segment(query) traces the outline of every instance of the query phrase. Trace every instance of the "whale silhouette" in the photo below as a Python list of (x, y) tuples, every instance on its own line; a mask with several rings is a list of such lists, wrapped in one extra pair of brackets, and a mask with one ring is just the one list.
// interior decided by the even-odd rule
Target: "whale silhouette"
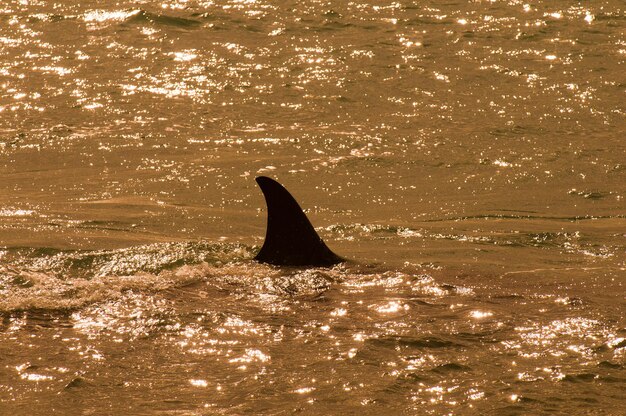
[(332, 266), (345, 260), (331, 251), (319, 236), (295, 199), (283, 186), (273, 179), (261, 175), (255, 179), (264, 195), (267, 207), (267, 226), (264, 244), (254, 259), (260, 262), (276, 265), (295, 266)]

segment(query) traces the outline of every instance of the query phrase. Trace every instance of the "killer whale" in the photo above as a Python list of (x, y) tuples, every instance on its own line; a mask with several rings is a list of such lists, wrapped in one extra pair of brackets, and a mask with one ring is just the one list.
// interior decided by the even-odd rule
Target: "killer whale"
[(330, 250), (319, 236), (295, 199), (280, 183), (268, 177), (260, 176), (255, 179), (265, 198), (267, 209), (267, 224), (265, 240), (261, 249), (255, 257), (257, 261), (274, 265), (295, 266), (332, 266), (345, 260)]

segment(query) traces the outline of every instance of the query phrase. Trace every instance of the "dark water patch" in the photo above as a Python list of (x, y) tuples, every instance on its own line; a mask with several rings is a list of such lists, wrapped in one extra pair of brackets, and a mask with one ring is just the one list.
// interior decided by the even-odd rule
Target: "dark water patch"
[(626, 382), (626, 377), (619, 377), (611, 375), (608, 375), (604, 376), (599, 376), (599, 381), (601, 382), (615, 384), (625, 384)]
[[(430, 385), (434, 383), (438, 376), (425, 373), (414, 372), (413, 371), (403, 373), (397, 376), (394, 381), (390, 383), (378, 392), (376, 401), (380, 404), (385, 406), (384, 409), (387, 410), (392, 406), (396, 406), (399, 404), (390, 398), (399, 395), (403, 396), (412, 391), (418, 386), (423, 385)], [(377, 414), (385, 414), (386, 412), (381, 408)], [(391, 414), (396, 414), (392, 412)]]
[(578, 383), (585, 382), (585, 383), (594, 381), (598, 379), (600, 377), (596, 374), (590, 373), (579, 373), (581, 374), (577, 374), (571, 375), (569, 374), (564, 376), (562, 380), (564, 382)]
[(139, 12), (133, 15), (124, 23), (129, 24), (143, 24), (148, 23), (160, 26), (166, 26), (184, 29), (190, 29), (199, 27), (202, 23), (197, 20), (163, 14), (152, 13), (141, 9)]
[(517, 399), (519, 402), (524, 403), (530, 404), (535, 403), (546, 403), (542, 400), (540, 400), (526, 396), (519, 396)]
[(130, 232), (133, 227), (127, 223), (122, 221), (107, 221), (95, 220), (93, 221), (87, 221), (80, 224), (76, 225), (76, 228), (101, 230)]
[(578, 239), (578, 235), (575, 233), (561, 232), (543, 232), (541, 233), (529, 233), (509, 234), (505, 237), (500, 239), (494, 239), (493, 244), (516, 247), (556, 248), (554, 247), (562, 248), (569, 244), (573, 241)]
[[(260, 25), (244, 24), (243, 23), (242, 28), (244, 31), (252, 33), (259, 34), (265, 33), (265, 27)], [(245, 86), (241, 85), (240, 88), (251, 88), (251, 86)]]
[(496, 334), (503, 332), (503, 329), (498, 329), (498, 330), (478, 332), (474, 333), (468, 332), (461, 332), (456, 334), (459, 338), (463, 340), (471, 343), (486, 344), (495, 344), (499, 343), (503, 340), (496, 337)]
[(626, 338), (618, 343), (612, 346), (615, 349), (621, 348), (625, 348), (626, 346)]
[(600, 400), (594, 397), (580, 397), (574, 396), (569, 399), (575, 402), (582, 403), (583, 405), (587, 405), (594, 406), (600, 403)]
[(73, 312), (73, 309), (50, 310), (36, 308), (28, 310), (5, 312), (0, 311), (0, 316), (2, 316), (2, 324), (0, 327), (0, 332), (4, 332), (14, 323), (19, 322), (20, 327), (30, 330), (35, 330), (38, 328), (71, 328), (73, 324), (71, 316)]
[(614, 348), (610, 345), (605, 343), (597, 346), (593, 348), (594, 353), (599, 354), (605, 353), (612, 350)]
[(447, 309), (451, 306), (450, 305), (446, 303), (435, 303), (431, 301), (426, 301), (422, 299), (418, 299), (412, 298), (407, 300), (407, 303), (418, 306), (423, 306), (431, 308), (443, 309)]
[(395, 386), (399, 386), (403, 384), (425, 383), (432, 382), (433, 379), (434, 378), (426, 374), (422, 374), (415, 372), (407, 372), (399, 376), (396, 383), (394, 383)]
[(69, 381), (64, 387), (64, 390), (78, 389), (83, 388), (92, 387), (94, 383), (90, 381), (83, 377), (79, 376), (78, 376)]
[(626, 14), (625, 14), (622, 9), (621, 11), (609, 12), (611, 11), (604, 11), (600, 12), (595, 15), (595, 20), (600, 21), (606, 20), (615, 21), (626, 21)]
[(66, 16), (58, 14), (48, 13), (39, 13), (34, 15), (29, 15), (26, 20), (29, 23), (35, 23), (56, 22), (72, 19), (72, 16)]
[(510, 405), (501, 407), (489, 412), (488, 415), (501, 416), (499, 415), (506, 416), (520, 416), (529, 414), (529, 410), (531, 410), (526, 407), (521, 405)]
[(586, 199), (594, 200), (598, 200), (603, 199), (611, 195), (613, 193), (609, 192), (585, 190), (580, 191), (573, 189), (568, 192), (569, 195), (579, 196), (582, 197)]
[(317, 30), (321, 31), (336, 30), (341, 30), (354, 27), (353, 23), (348, 23), (342, 22), (335, 20), (331, 21), (329, 21), (325, 23), (322, 27)]
[(351, 98), (341, 95), (337, 97), (336, 100), (340, 102), (351, 103), (355, 102), (355, 100)]
[(449, 292), (453, 292), (457, 290), (457, 288), (455, 285), (447, 284), (443, 284), (439, 286), (442, 289)]
[(398, 347), (416, 349), (433, 349), (456, 348), (462, 348), (466, 346), (449, 340), (436, 337), (429, 337), (417, 338), (406, 336), (395, 336), (391, 337), (382, 337), (369, 340), (366, 342), (375, 346), (387, 348), (394, 348)]
[(624, 365), (619, 363), (615, 363), (608, 361), (601, 361), (598, 365), (598, 367), (602, 368), (615, 369), (624, 369)]
[[(622, 172), (626, 170), (626, 164), (615, 164), (609, 168), (609, 172)], [(626, 87), (626, 84), (623, 84), (619, 86), (621, 87), (622, 89)]]
[(500, 137), (504, 136), (505, 137), (518, 136), (527, 134), (532, 135), (542, 135), (546, 133), (546, 129), (536, 126), (524, 125), (520, 125), (516, 124), (511, 127), (507, 128), (497, 128), (489, 131), (489, 134)]
[[(437, 286), (451, 296), (466, 296), (471, 295), (474, 293), (472, 289), (468, 287), (464, 286), (448, 284), (442, 284)], [(431, 278), (427, 275), (420, 275), (419, 278), (426, 277), (427, 279)], [(457, 278), (461, 278), (461, 276), (457, 274)]]
[(416, 18), (408, 19), (404, 22), (406, 26), (417, 26), (432, 25), (436, 26), (441, 25), (450, 25), (454, 21), (451, 19), (443, 19), (424, 17), (418, 17)]
[(328, 18), (340, 18), (342, 17), (341, 13), (331, 9), (323, 13), (322, 14), (323, 17)]
[(512, 300), (523, 300), (527, 298), (523, 295), (517, 294), (497, 294), (492, 296), (492, 299)]
[(219, 18), (214, 14), (210, 12), (194, 12), (189, 15), (195, 19), (201, 19), (209, 21), (213, 21)]
[(563, 304), (574, 307), (581, 307), (583, 306), (585, 302), (581, 298), (575, 297), (564, 297), (562, 301)]
[(471, 368), (467, 366), (456, 363), (448, 363), (437, 366), (429, 371), (439, 374), (447, 374), (452, 373), (467, 372), (471, 371)]

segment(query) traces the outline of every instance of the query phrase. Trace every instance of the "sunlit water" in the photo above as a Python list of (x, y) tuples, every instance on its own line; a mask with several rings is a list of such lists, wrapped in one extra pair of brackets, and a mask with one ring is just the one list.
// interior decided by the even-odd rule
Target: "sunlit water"
[[(6, 0), (0, 9), (0, 414), (294, 414), (580, 414), (623, 415), (626, 404), (626, 99), (626, 6), (617, 0), (587, 2), (543, 1), (426, 2), (100, 1), (61, 2)], [(274, 268), (252, 261), (265, 233), (264, 200), (253, 179), (262, 173), (280, 180), (301, 203), (330, 248), (352, 261), (327, 269)]]

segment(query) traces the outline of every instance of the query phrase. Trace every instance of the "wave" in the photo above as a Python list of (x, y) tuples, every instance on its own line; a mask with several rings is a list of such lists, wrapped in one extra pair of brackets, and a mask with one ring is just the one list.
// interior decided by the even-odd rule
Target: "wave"
[(154, 13), (143, 10), (139, 10), (131, 16), (124, 22), (128, 24), (142, 24), (149, 23), (158, 26), (167, 26), (184, 29), (187, 29), (199, 27), (203, 23), (198, 20), (158, 13)]
[(157, 291), (188, 284), (202, 280), (223, 264), (250, 259), (253, 251), (250, 247), (236, 244), (197, 242), (178, 242), (153, 244), (114, 250), (86, 251), (62, 251), (50, 248), (17, 248), (4, 251), (0, 268), (0, 312), (41, 309), (48, 310), (74, 309), (88, 304), (118, 297), (126, 291)]

